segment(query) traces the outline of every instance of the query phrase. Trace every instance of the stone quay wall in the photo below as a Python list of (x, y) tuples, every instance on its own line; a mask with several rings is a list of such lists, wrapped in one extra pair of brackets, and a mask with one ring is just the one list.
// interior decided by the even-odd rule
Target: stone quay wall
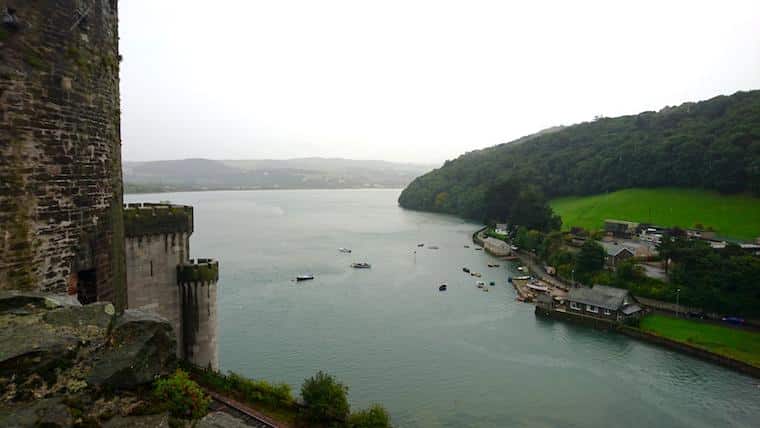
[(48, 292), (79, 290), (80, 300), (111, 300), (120, 312), (126, 300), (122, 200), (118, 30), (117, 0), (10, 0), (0, 4), (0, 170), (0, 288)]

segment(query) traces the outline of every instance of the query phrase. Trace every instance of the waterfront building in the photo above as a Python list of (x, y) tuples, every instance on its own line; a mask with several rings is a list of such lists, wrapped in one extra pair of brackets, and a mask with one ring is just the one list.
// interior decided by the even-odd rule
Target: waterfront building
[(637, 300), (632, 296), (628, 290), (602, 285), (596, 285), (591, 288), (583, 287), (571, 289), (565, 299), (567, 312), (613, 321), (621, 322), (631, 318), (640, 317), (642, 309)]

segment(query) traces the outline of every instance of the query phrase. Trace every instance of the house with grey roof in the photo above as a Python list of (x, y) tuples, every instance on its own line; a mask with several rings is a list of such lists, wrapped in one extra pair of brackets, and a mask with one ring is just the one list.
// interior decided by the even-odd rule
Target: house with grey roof
[(600, 243), (606, 252), (605, 262), (608, 267), (613, 269), (625, 260), (635, 256), (635, 249), (629, 247), (615, 242), (600, 242)]
[(591, 288), (584, 287), (571, 289), (565, 299), (567, 312), (587, 316), (613, 321), (621, 322), (631, 318), (640, 316), (643, 311), (637, 300), (632, 296), (628, 290), (602, 285), (595, 285)]

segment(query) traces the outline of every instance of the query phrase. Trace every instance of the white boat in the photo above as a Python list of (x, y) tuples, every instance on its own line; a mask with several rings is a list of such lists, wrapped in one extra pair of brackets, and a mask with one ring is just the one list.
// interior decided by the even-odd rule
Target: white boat
[(530, 283), (529, 282), (526, 286), (531, 289), (534, 290), (542, 292), (546, 292), (548, 291), (548, 287)]
[(367, 269), (371, 268), (371, 265), (368, 263), (362, 262), (358, 262), (360, 263), (352, 263), (351, 266), (352, 268), (363, 269)]
[(296, 277), (296, 281), (314, 280), (314, 275), (310, 274), (305, 274), (303, 275), (299, 275)]
[(352, 251), (353, 250), (343, 247), (342, 247), (337, 250), (342, 253), (351, 253)]
[(476, 284), (478, 288), (482, 288), (485, 287), (485, 282), (483, 281), (477, 281)]
[(514, 277), (513, 280), (529, 280), (532, 278), (529, 276), (517, 276), (519, 277)]

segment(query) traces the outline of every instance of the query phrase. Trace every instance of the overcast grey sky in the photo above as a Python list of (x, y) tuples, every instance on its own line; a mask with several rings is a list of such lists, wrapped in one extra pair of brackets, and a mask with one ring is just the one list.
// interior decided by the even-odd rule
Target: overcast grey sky
[(595, 115), (618, 116), (760, 87), (760, 1), (518, 1), (372, 1), (124, 0), (120, 2), (122, 67), (121, 74), (123, 153), (124, 160), (149, 160), (200, 157), (219, 159), (281, 158), (318, 156), (433, 163), (453, 158), (464, 152), (497, 144), (558, 124), (570, 124), (592, 119)]

